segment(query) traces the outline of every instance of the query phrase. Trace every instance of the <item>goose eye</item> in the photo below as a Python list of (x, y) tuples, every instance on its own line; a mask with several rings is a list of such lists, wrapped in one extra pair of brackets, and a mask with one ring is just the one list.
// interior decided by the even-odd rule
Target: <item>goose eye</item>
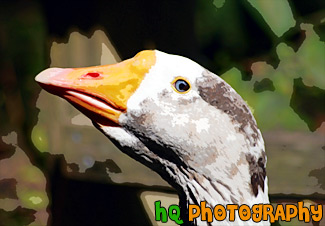
[(174, 86), (177, 91), (182, 93), (187, 92), (190, 88), (190, 86), (188, 82), (182, 79), (178, 79), (174, 82)]

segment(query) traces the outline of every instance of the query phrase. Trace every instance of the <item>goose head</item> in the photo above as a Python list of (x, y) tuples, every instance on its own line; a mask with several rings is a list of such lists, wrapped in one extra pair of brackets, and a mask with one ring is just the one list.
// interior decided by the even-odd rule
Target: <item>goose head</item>
[(188, 204), (198, 204), (202, 201), (206, 201), (207, 206), (213, 207), (218, 204), (243, 204), (252, 205), (258, 203), (268, 203), (267, 179), (265, 170), (266, 158), (263, 139), (252, 114), (245, 101), (222, 79), (188, 58), (164, 53), (156, 50), (141, 51), (134, 57), (117, 64), (84, 68), (67, 69), (53, 68), (48, 69), (37, 75), (36, 80), (44, 89), (67, 100), (92, 120), (94, 126), (102, 132), (122, 151), (155, 171), (175, 188), (179, 194), (183, 217), (186, 221)]

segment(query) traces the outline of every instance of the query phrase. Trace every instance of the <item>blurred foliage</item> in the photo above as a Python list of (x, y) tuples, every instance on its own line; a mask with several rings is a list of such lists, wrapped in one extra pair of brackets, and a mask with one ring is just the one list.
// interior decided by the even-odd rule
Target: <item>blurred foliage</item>
[[(0, 225), (44, 225), (48, 218), (48, 214), (46, 211), (49, 201), (49, 199), (45, 190), (46, 186), (46, 180), (41, 170), (33, 165), (32, 164), (22, 149), (17, 144), (17, 134), (14, 132), (2, 137), (3, 142), (14, 147), (15, 153), (10, 158), (2, 159), (0, 162), (0, 192), (2, 193), (0, 197)], [(30, 223), (24, 223), (25, 221)]]
[[(307, 125), (290, 106), (290, 100), (293, 93), (294, 83), (294, 78), (302, 78), (306, 85), (311, 86), (316, 86), (325, 88), (325, 78), (324, 80), (325, 70), (324, 62), (325, 56), (325, 47), (324, 43), (320, 42), (318, 37), (312, 29), (311, 25), (302, 25), (302, 29), (306, 29), (306, 38), (297, 52), (284, 43), (279, 43), (275, 48), (280, 60), (278, 67), (274, 68), (265, 62), (256, 62), (252, 64), (253, 77), (250, 81), (242, 82), (240, 79), (241, 75), (240, 71), (234, 69), (227, 72), (221, 76), (243, 97), (254, 110), (254, 114), (259, 124), (260, 129), (264, 130), (268, 130), (280, 128), (291, 130), (307, 130)], [(266, 78), (269, 78), (275, 90), (268, 90), (260, 93), (253, 90), (256, 83), (261, 81)], [(325, 101), (325, 96), (319, 98), (320, 103), (316, 103), (317, 107), (316, 111), (322, 112), (325, 114), (323, 101)], [(311, 106), (314, 100), (319, 100), (314, 98), (309, 101)], [(301, 115), (301, 118), (311, 117), (307, 115)], [(314, 119), (309, 118), (308, 123)]]
[(48, 139), (46, 130), (40, 126), (38, 125), (33, 128), (31, 136), (32, 141), (36, 148), (41, 152), (49, 151), (48, 143)]
[[(225, 0), (227, 1), (213, 1), (214, 9), (209, 1), (200, 1), (196, 23), (199, 40), (203, 49), (212, 60), (208, 67), (220, 72), (220, 76), (226, 80), (248, 103), (252, 108), (259, 125), (262, 130), (282, 129), (308, 131), (308, 126), (311, 131), (315, 131), (325, 120), (325, 112), (324, 108), (325, 98), (324, 93), (320, 92), (316, 98), (306, 96), (303, 98), (308, 99), (310, 111), (293, 110), (290, 106), (295, 107), (303, 99), (291, 99), (294, 88), (294, 79), (302, 78), (306, 87), (314, 86), (325, 90), (325, 45), (313, 29), (320, 24), (324, 24), (324, 9), (320, 9), (323, 17), (317, 15), (312, 24), (297, 23), (294, 17), (298, 17), (291, 8), (288, 1), (284, 0), (266, 1), (248, 0), (249, 4), (245, 1)], [(250, 34), (247, 24), (248, 18), (256, 20), (256, 29)], [(271, 88), (264, 87), (260, 91), (258, 86), (261, 81), (268, 83)], [(239, 11), (240, 4), (245, 10)], [(240, 78), (247, 80), (243, 82)]]

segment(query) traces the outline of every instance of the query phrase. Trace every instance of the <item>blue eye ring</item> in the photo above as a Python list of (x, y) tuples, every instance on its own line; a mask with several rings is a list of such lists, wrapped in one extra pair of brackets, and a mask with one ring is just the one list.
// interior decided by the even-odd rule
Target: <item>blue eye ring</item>
[(174, 79), (172, 83), (172, 86), (177, 93), (185, 94), (186, 93), (190, 91), (191, 87), (190, 83), (185, 78), (181, 77), (178, 77)]

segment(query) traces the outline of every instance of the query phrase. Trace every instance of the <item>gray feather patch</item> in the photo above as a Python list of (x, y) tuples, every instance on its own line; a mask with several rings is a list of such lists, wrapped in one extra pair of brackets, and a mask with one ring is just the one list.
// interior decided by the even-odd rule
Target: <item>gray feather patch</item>
[[(256, 122), (246, 103), (227, 83), (217, 76), (207, 70), (203, 72), (203, 78), (197, 79), (196, 84), (200, 95), (204, 101), (215, 107), (221, 111), (229, 115), (233, 122), (239, 124), (239, 132), (243, 134), (249, 142), (248, 142), (252, 147), (256, 147), (257, 141), (260, 137), (257, 126)], [(251, 178), (251, 186), (253, 194), (257, 197), (259, 185), (264, 192), (264, 183), (266, 176), (266, 169), (265, 171), (266, 158), (265, 153), (262, 149), (262, 156), (257, 159), (251, 154), (246, 154), (246, 159), (249, 164), (249, 171)]]
[(207, 70), (203, 71), (203, 79), (201, 78), (196, 81), (199, 93), (203, 100), (222, 111), (230, 116), (232, 120), (240, 125), (239, 132), (243, 134), (252, 146), (256, 146), (256, 141), (259, 136), (257, 126), (255, 121), (245, 101), (224, 81), (212, 73)]

